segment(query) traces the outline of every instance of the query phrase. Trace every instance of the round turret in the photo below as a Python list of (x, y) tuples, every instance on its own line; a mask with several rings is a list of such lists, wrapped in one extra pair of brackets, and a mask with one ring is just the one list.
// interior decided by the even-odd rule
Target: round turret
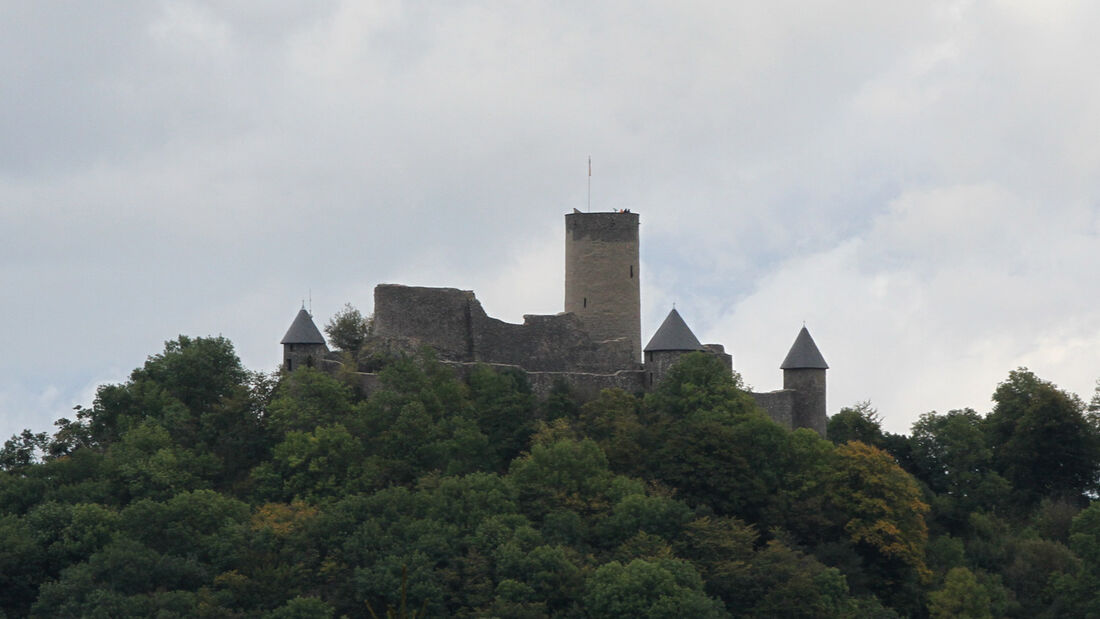
[(298, 313), (281, 341), (284, 348), (284, 360), (283, 369), (288, 372), (303, 366), (308, 367), (318, 366), (324, 358), (328, 350), (324, 337), (314, 323), (308, 311), (303, 307)]
[(674, 307), (644, 349), (645, 363), (645, 369), (647, 373), (647, 381), (650, 387), (661, 382), (667, 372), (684, 354), (695, 351), (704, 351), (708, 349), (702, 345)]
[(782, 365), (784, 380), (784, 389), (793, 390), (792, 429), (804, 427), (813, 429), (823, 436), (826, 432), (827, 415), (826, 410), (826, 372), (828, 366), (805, 326), (803, 326)]

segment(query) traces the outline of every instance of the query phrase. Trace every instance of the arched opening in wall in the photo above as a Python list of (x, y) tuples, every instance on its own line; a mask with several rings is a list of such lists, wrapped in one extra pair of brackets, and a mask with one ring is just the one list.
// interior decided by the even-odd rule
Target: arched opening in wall
[(633, 279), (634, 275), (634, 270), (633, 265), (630, 265), (630, 278)]
[(587, 307), (587, 297), (585, 297), (583, 298), (582, 307), (585, 308)]
[(310, 368), (314, 367), (314, 360), (312, 355), (306, 357), (306, 366)]
[(293, 363), (292, 359), (288, 358), (287, 358), (285, 362), (285, 368), (287, 372), (289, 372), (293, 370)]

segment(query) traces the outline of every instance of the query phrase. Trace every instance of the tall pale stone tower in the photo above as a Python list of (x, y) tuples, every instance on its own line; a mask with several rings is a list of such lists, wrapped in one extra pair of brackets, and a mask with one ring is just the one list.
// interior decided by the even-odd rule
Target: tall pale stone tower
[(595, 341), (625, 339), (631, 343), (634, 361), (641, 361), (639, 246), (639, 215), (631, 212), (585, 213), (576, 211), (566, 215), (565, 311), (577, 314)]

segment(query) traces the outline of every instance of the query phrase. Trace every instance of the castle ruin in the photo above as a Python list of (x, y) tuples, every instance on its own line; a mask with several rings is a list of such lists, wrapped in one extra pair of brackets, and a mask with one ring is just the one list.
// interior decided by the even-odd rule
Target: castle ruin
[[(387, 349), (411, 351), (428, 345), (442, 361), (463, 370), (479, 363), (522, 370), (536, 393), (546, 395), (557, 381), (565, 381), (581, 400), (593, 399), (605, 388), (619, 388), (635, 394), (651, 390), (682, 355), (699, 350), (719, 357), (732, 372), (732, 358), (720, 344), (702, 344), (674, 308), (643, 349), (641, 343), (639, 216), (632, 212), (574, 213), (566, 214), (566, 248), (564, 312), (553, 315), (525, 315), (522, 324), (508, 323), (488, 316), (471, 290), (380, 284), (375, 287), (371, 344)], [(826, 422), (826, 362), (804, 326), (782, 364), (784, 389), (751, 395), (773, 420), (789, 429), (808, 427), (824, 435)], [(282, 340), (284, 371), (304, 366), (331, 369), (339, 366), (338, 356), (331, 353), (308, 312), (302, 308)], [(360, 373), (362, 388), (368, 392), (378, 383), (376, 374)]]

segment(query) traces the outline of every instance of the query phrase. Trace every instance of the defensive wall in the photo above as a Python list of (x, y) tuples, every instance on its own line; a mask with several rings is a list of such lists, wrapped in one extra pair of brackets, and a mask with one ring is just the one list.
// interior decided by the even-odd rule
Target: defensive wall
[(552, 315), (525, 315), (523, 324), (508, 323), (488, 316), (473, 292), (449, 288), (434, 288), (381, 284), (375, 288), (372, 338), (393, 349), (413, 351), (425, 345), (437, 351), (441, 359), (458, 362), (480, 362), (521, 367), (528, 372), (559, 372), (609, 374), (622, 370), (641, 369), (634, 359), (633, 344), (625, 338), (593, 342), (577, 315), (567, 313)]
[[(626, 210), (608, 213), (574, 213), (566, 215), (565, 312), (553, 315), (525, 315), (523, 324), (508, 323), (488, 316), (472, 291), (384, 284), (375, 287), (373, 324), (367, 345), (395, 352), (413, 352), (427, 346), (464, 378), (478, 363), (525, 372), (534, 393), (546, 397), (557, 383), (565, 382), (581, 401), (592, 400), (604, 389), (619, 388), (634, 394), (652, 390), (682, 355), (698, 350), (717, 356), (732, 372), (732, 358), (720, 344), (701, 344), (674, 308), (643, 350), (640, 340), (639, 216)], [(804, 326), (782, 365), (784, 389), (750, 395), (773, 420), (787, 428), (809, 427), (824, 435), (826, 422), (826, 374), (828, 366)], [(306, 311), (301, 310), (284, 338), (284, 370), (316, 365), (332, 372), (342, 367)], [(378, 389), (377, 374), (359, 373), (360, 386), (365, 394)]]

